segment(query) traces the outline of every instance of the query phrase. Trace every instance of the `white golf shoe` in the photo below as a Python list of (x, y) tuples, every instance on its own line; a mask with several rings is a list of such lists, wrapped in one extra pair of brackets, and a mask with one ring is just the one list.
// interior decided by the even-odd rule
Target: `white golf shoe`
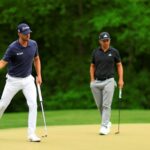
[(28, 140), (31, 142), (40, 142), (41, 140), (37, 135), (33, 134), (32, 133), (29, 137), (28, 135)]
[(110, 133), (111, 123), (110, 121), (107, 126), (101, 126), (100, 131), (99, 129), (99, 134), (102, 135), (108, 135), (106, 134)]

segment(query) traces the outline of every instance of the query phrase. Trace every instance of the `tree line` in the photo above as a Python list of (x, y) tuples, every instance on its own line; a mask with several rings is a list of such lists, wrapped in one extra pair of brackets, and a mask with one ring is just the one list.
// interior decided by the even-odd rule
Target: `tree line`
[[(17, 39), (17, 32), (16, 28), (19, 23), (24, 22), (29, 24), (33, 32), (30, 37), (38, 42), (42, 65), (42, 74), (43, 78), (42, 91), (45, 107), (47, 110), (60, 109), (74, 109), (83, 108), (85, 109), (96, 108), (90, 89), (89, 84), (90, 80), (89, 75), (89, 67), (91, 60), (91, 55), (94, 48), (98, 47), (98, 37), (100, 32), (105, 31), (109, 32), (111, 36), (111, 42), (112, 46), (119, 50), (121, 55), (124, 68), (124, 75), (125, 85), (123, 91), (123, 98), (122, 107), (130, 109), (137, 108), (141, 108), (150, 109), (150, 90), (149, 86), (150, 78), (149, 62), (150, 50), (149, 51), (150, 35), (149, 29), (150, 23), (150, 18), (149, 20), (150, 11), (149, 7), (150, 3), (148, 0), (143, 1), (139, 0), (127, 0), (123, 1), (117, 0), (113, 0), (109, 1), (105, 0), (79, 0), (75, 1), (59, 0), (33, 0), (35, 1), (27, 0), (8, 0), (10, 1), (1, 0), (0, 5), (0, 27), (1, 33), (0, 40), (1, 46), (0, 56), (2, 57), (9, 44), (13, 41)], [(24, 111), (26, 103), (21, 91), (18, 95), (16, 95), (8, 109), (8, 111)], [(4, 87), (5, 81), (5, 75), (8, 70), (4, 69), (0, 73), (1, 78), (0, 85), (1, 94)], [(113, 108), (117, 108), (118, 91), (116, 88), (113, 105)], [(35, 76), (35, 71), (33, 71), (33, 75)]]

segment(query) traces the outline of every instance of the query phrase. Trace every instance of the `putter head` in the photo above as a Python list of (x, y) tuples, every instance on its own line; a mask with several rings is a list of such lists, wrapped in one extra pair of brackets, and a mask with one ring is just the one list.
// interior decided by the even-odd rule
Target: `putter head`
[(121, 132), (118, 131), (116, 132), (115, 133), (115, 134), (119, 134)]
[(46, 134), (42, 136), (43, 138), (49, 136)]

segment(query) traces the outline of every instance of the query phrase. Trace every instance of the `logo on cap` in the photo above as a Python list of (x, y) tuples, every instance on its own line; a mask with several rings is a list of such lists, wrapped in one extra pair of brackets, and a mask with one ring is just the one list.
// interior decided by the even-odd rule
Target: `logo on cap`
[(104, 38), (107, 38), (108, 37), (106, 33), (104, 36)]
[(29, 29), (29, 27), (22, 27), (22, 29), (23, 31)]

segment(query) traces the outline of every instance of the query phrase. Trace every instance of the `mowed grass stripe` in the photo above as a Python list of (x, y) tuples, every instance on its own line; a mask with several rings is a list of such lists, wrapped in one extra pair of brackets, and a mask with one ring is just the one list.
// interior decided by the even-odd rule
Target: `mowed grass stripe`
[[(45, 113), (47, 125), (68, 125), (87, 124), (100, 124), (100, 120), (99, 113), (97, 109), (88, 110), (70, 110), (50, 111), (45, 111)], [(18, 112), (16, 113), (5, 113), (1, 119), (0, 122), (0, 129), (5, 128), (11, 128), (26, 127), (27, 125), (28, 113), (26, 112)], [(150, 110), (121, 110), (121, 123), (150, 123)], [(117, 123), (118, 119), (118, 110), (112, 110), (112, 115), (111, 120), (113, 124)], [(43, 121), (42, 114), (39, 110), (38, 115), (37, 126), (43, 126)]]

